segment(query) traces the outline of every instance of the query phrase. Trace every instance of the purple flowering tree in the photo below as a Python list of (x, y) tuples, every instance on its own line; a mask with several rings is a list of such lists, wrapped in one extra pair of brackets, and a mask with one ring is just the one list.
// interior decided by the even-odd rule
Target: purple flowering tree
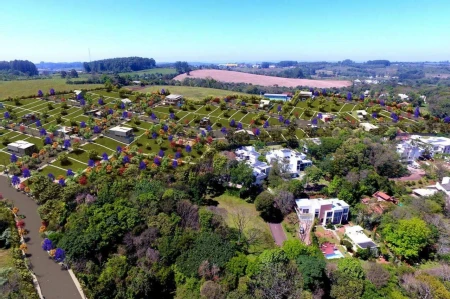
[(175, 158), (177, 159), (181, 158), (181, 153), (177, 151), (175, 154)]
[(139, 169), (141, 170), (145, 170), (147, 166), (146, 165), (144, 161), (140, 161), (139, 165)]
[(53, 249), (53, 244), (51, 240), (47, 238), (45, 238), (42, 243), (42, 249), (46, 251), (49, 251)]
[(319, 92), (317, 91), (315, 91), (314, 94), (314, 96), (318, 97), (319, 96)]
[(111, 108), (109, 108), (108, 113), (110, 115), (112, 115), (114, 112), (115, 111)]
[(79, 100), (81, 106), (85, 106), (86, 104), (85, 100), (82, 98)]
[(277, 110), (279, 112), (281, 112), (282, 108), (282, 106), (280, 105), (278, 105)]
[(90, 167), (94, 167), (95, 165), (95, 161), (93, 159), (89, 159), (88, 162), (88, 166)]
[(16, 163), (18, 160), (17, 156), (13, 153), (10, 158), (11, 163)]
[(99, 98), (98, 101), (99, 106), (100, 105), (104, 105), (104, 102), (102, 98)]
[(377, 112), (373, 112), (372, 114), (372, 118), (376, 119), (378, 116)]
[(263, 125), (263, 128), (268, 128), (269, 126), (269, 122), (268, 123), (267, 119)]
[(163, 150), (162, 149), (158, 152), (158, 156), (162, 158), (163, 156), (164, 158), (164, 154), (165, 154)]
[(122, 102), (120, 105), (120, 109), (125, 109), (125, 104)]
[(27, 178), (31, 176), (30, 170), (28, 168), (24, 168), (22, 171), (22, 176), (25, 178)]
[(76, 174), (71, 170), (73, 169), (68, 169), (66, 173), (66, 176), (73, 176)]
[(173, 160), (172, 165), (173, 168), (177, 168), (178, 166), (178, 162), (175, 160)]
[(246, 102), (242, 101), (241, 104), (241, 106), (246, 106)]
[(39, 130), (40, 136), (45, 136), (47, 133), (45, 129), (43, 128), (42, 128)]
[(84, 101), (84, 98), (82, 94), (81, 93), (77, 95), (77, 100), (80, 101), (83, 99)]
[(128, 112), (127, 111), (123, 111), (122, 116), (123, 118), (127, 118), (128, 116)]
[(207, 131), (211, 131), (212, 129), (212, 128), (209, 124), (206, 128)]
[(5, 113), (4, 111), (4, 117), (5, 119), (9, 119), (10, 118), (10, 114), (7, 110)]
[(235, 125), (235, 121), (236, 120), (232, 119), (229, 124), (230, 124), (231, 127), (234, 127)]
[(163, 131), (166, 132), (168, 131), (168, 127), (165, 123), (162, 127)]
[(170, 113), (169, 117), (171, 118), (169, 119), (175, 119), (175, 114), (174, 113)]
[(361, 94), (359, 98), (360, 100), (364, 100), (365, 98), (364, 94)]
[(102, 155), (102, 159), (105, 161), (108, 161), (109, 159), (108, 155), (105, 151)]
[(444, 119), (444, 123), (448, 123), (446, 124), (450, 123), (450, 116), (446, 116)]
[(192, 149), (190, 145), (186, 145), (185, 150), (188, 154), (189, 153), (193, 150)]
[(349, 92), (347, 94), (347, 100), (350, 101), (352, 100), (352, 94), (353, 93)]
[(322, 95), (327, 95), (327, 90), (326, 89), (322, 89)]
[(200, 137), (205, 137), (206, 135), (205, 131), (202, 130), (200, 134), (202, 136)]
[(52, 140), (48, 135), (44, 140), (44, 144), (47, 145), (48, 144), (52, 144)]
[(161, 89), (161, 93), (160, 91), (161, 95), (165, 95), (166, 92), (165, 89)]
[(322, 113), (319, 112), (317, 116), (318, 119), (322, 119), (323, 117)]
[(261, 135), (260, 134), (260, 129), (258, 128), (256, 128), (254, 134), (257, 136)]
[(157, 117), (156, 116), (153, 112), (150, 117), (151, 117), (152, 120), (156, 120)]
[(158, 134), (155, 132), (152, 133), (152, 138), (155, 139), (158, 137)]
[(238, 122), (237, 127), (238, 130), (241, 130), (243, 127), (242, 123), (240, 122)]
[(420, 108), (417, 106), (414, 111), (414, 117), (417, 118), (420, 116)]
[(286, 119), (284, 123), (286, 124), (284, 125), (290, 125), (290, 120), (288, 119)]
[(122, 160), (122, 163), (125, 164), (130, 163), (130, 158), (128, 156), (124, 156)]
[(169, 135), (168, 137), (168, 141), (171, 141), (169, 142), (173, 141), (173, 135)]
[(42, 91), (43, 90), (38, 90), (37, 96), (39, 97), (43, 97), (44, 95)]
[(80, 127), (82, 128), (86, 128), (86, 123), (83, 121), (80, 122)]
[(159, 158), (157, 157), (155, 157), (153, 161), (154, 163), (155, 164), (159, 166), (160, 166), (161, 162)]
[(16, 185), (20, 184), (20, 178), (18, 176), (14, 175), (13, 175), (11, 179), (11, 181), (12, 185), (16, 186)]
[(314, 93), (314, 89), (313, 88), (309, 88), (309, 92)]
[(278, 121), (282, 123), (284, 120), (283, 116), (281, 114), (278, 118)]
[(49, 93), (52, 97), (53, 96), (55, 95), (55, 91), (52, 87), (49, 91)]
[(55, 176), (51, 173), (50, 173), (46, 176), (52, 181), (56, 180), (55, 179)]
[(96, 125), (96, 127), (95, 125), (93, 129), (94, 133), (99, 134), (101, 132), (101, 128), (100, 127)]
[(313, 118), (311, 121), (312, 126), (313, 125), (317, 125), (318, 121), (317, 118)]
[(71, 143), (69, 139), (65, 139), (63, 143), (63, 147), (66, 149), (70, 147), (71, 145)]
[(59, 185), (63, 187), (65, 186), (65, 181), (62, 177), (58, 182)]
[(227, 130), (226, 127), (222, 127), (221, 129), (221, 133), (223, 134), (227, 134)]
[(55, 255), (54, 257), (55, 261), (59, 262), (63, 262), (65, 258), (65, 251), (63, 249), (59, 248), (58, 247), (55, 251)]
[(382, 100), (380, 100), (380, 104), (381, 106), (385, 106), (385, 102), (382, 98)]
[(42, 125), (40, 120), (38, 118), (35, 123), (36, 127), (41, 127)]
[(119, 153), (123, 152), (122, 151), (122, 147), (121, 146), (117, 146), (116, 151)]

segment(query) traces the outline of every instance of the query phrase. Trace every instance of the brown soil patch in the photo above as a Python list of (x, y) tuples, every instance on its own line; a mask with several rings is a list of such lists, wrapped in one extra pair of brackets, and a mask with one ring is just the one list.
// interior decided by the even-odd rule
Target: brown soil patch
[(263, 86), (275, 86), (273, 85), (288, 87), (306, 86), (316, 88), (331, 88), (333, 87), (338, 88), (350, 86), (352, 84), (350, 81), (334, 80), (319, 80), (301, 79), (285, 78), (252, 74), (233, 71), (206, 69), (202, 70), (197, 70), (190, 72), (190, 75), (182, 74), (173, 79), (181, 81), (187, 78), (199, 78), (203, 79), (207, 78), (211, 78), (218, 81), (232, 83), (244, 83)]

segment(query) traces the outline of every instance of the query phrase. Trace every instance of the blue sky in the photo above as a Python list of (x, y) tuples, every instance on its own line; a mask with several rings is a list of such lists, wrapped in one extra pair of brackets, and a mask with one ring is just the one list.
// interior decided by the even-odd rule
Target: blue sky
[(4, 1), (8, 4), (2, 4), (0, 23), (0, 60), (28, 59), (34, 62), (45, 61), (89, 61), (88, 48), (91, 49), (92, 60), (116, 57), (132, 56), (153, 57), (158, 62), (181, 60), (211, 62), (296, 60), (301, 61), (336, 61), (348, 58), (358, 61), (373, 59), (385, 59), (405, 61), (428, 61), (450, 60), (450, 0), (379, 0), (375, 1), (345, 0), (183, 0), (143, 0), (139, 1), (97, 0), (48, 0)]

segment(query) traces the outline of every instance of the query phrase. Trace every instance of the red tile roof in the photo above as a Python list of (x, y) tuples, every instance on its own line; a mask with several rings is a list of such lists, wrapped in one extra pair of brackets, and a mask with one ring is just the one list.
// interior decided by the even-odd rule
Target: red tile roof
[(374, 195), (373, 193), (373, 197), (380, 198), (387, 201), (391, 200), (391, 196), (390, 196), (385, 193), (381, 191), (377, 191)]

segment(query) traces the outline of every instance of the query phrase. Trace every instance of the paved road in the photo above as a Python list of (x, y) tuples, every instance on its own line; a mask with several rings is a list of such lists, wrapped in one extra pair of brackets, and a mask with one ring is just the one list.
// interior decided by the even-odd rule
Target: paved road
[(271, 232), (276, 244), (279, 246), (282, 246), (284, 241), (287, 239), (282, 226), (280, 223), (269, 223), (269, 225)]
[(4, 197), (13, 201), (15, 206), (19, 207), (19, 213), (27, 216), (24, 220), (26, 225), (25, 228), (29, 229), (29, 234), (25, 236), (28, 240), (27, 242), (29, 258), (45, 299), (80, 299), (81, 297), (72, 280), (68, 272), (64, 270), (61, 270), (61, 266), (50, 259), (48, 255), (41, 247), (42, 240), (39, 234), (39, 229), (41, 224), (41, 220), (37, 212), (38, 205), (30, 198), (9, 186), (7, 177), (0, 176), (0, 192)]

